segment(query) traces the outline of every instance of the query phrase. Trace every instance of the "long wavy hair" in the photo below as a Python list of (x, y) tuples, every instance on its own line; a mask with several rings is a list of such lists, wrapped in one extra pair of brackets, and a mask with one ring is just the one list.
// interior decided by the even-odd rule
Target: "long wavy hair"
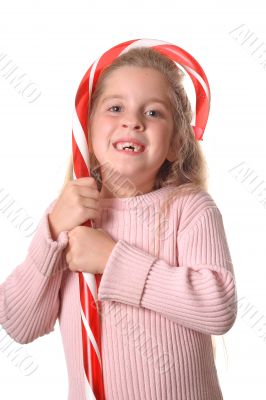
[[(90, 124), (97, 106), (98, 100), (103, 93), (108, 82), (108, 77), (115, 71), (125, 66), (132, 66), (144, 68), (149, 68), (160, 72), (167, 82), (169, 89), (168, 93), (171, 103), (171, 109), (175, 128), (171, 141), (170, 146), (174, 149), (175, 157), (174, 161), (165, 160), (158, 171), (152, 191), (170, 185), (174, 187), (160, 208), (160, 214), (165, 219), (170, 206), (173, 200), (190, 192), (196, 192), (200, 190), (208, 191), (208, 167), (199, 142), (196, 140), (193, 128), (191, 124), (193, 116), (192, 108), (187, 95), (184, 89), (183, 82), (184, 74), (170, 58), (149, 47), (139, 47), (130, 50), (116, 58), (113, 62), (102, 71), (98, 78), (97, 84), (94, 91), (91, 96), (90, 107), (88, 111), (88, 127), (87, 125), (89, 147), (90, 173), (95, 179), (97, 183), (98, 189), (100, 192), (103, 184), (100, 169), (100, 165), (93, 152), (90, 136)], [(73, 161), (71, 154), (62, 191), (67, 182), (73, 179)], [(216, 358), (216, 352), (215, 337), (211, 334), (214, 359)], [(157, 232), (160, 238), (160, 229)]]
[[(183, 71), (176, 66), (175, 62), (170, 59), (166, 56), (149, 47), (139, 47), (130, 50), (118, 57), (100, 73), (95, 89), (91, 96), (90, 105), (88, 112), (88, 126), (87, 126), (89, 149), (90, 173), (96, 180), (99, 191), (101, 191), (103, 182), (100, 171), (100, 165), (94, 154), (89, 133), (91, 121), (97, 107), (98, 101), (104, 91), (108, 81), (108, 77), (115, 71), (124, 66), (133, 66), (145, 68), (150, 68), (159, 71), (166, 80), (169, 88), (168, 94), (170, 99), (172, 115), (175, 129), (170, 144), (175, 153), (175, 157), (174, 161), (165, 160), (161, 166), (156, 176), (154, 185), (152, 191), (170, 185), (175, 187), (176, 189), (172, 191), (166, 199), (161, 208), (161, 213), (166, 209), (168, 210), (173, 199), (186, 193), (201, 190), (207, 191), (208, 182), (208, 167), (199, 142), (196, 139), (191, 123), (193, 114), (191, 105), (183, 86), (183, 82), (184, 75)], [(69, 161), (64, 184), (62, 190), (67, 182), (73, 179), (73, 161), (71, 154)]]

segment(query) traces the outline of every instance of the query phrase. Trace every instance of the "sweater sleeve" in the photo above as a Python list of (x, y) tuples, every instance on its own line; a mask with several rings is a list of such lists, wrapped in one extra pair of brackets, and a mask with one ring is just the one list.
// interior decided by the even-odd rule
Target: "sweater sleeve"
[(67, 245), (68, 241), (68, 237), (66, 232), (62, 231), (59, 235), (56, 242), (52, 239), (49, 227), (48, 214), (52, 209), (56, 201), (55, 199), (47, 208), (40, 222), (29, 246), (27, 255), (24, 261), (13, 270), (13, 271), (0, 286), (0, 322), (9, 335), (16, 341), (20, 343), (28, 343), (45, 334), (47, 334), (54, 330), (54, 326), (57, 318), (59, 307), (59, 292), (63, 273), (67, 266), (63, 251)]
[(138, 307), (143, 307), (159, 313), (163, 316), (183, 326), (206, 334), (219, 335), (226, 333), (232, 326), (236, 318), (237, 308), (235, 278), (232, 263), (225, 233), (221, 214), (218, 208), (212, 207), (202, 211), (182, 234), (177, 235), (178, 261), (176, 265), (171, 265), (162, 259), (158, 259), (154, 256), (130, 244), (123, 240), (119, 240), (114, 247), (107, 262), (101, 281), (98, 293), (99, 300), (110, 300), (129, 304)]

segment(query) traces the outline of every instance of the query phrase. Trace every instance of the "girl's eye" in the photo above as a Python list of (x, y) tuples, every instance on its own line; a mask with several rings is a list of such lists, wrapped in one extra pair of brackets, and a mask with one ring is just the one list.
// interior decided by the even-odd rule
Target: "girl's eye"
[(159, 112), (155, 110), (151, 110), (149, 111), (157, 113), (157, 116), (160, 116), (160, 112)]
[(110, 110), (114, 108), (118, 108), (120, 107), (116, 105), (111, 107), (108, 109)]
[[(112, 106), (107, 110), (112, 110), (112, 108), (115, 113), (117, 111), (114, 111), (115, 108), (122, 108), (120, 106), (116, 105)], [(155, 116), (157, 115), (157, 117), (161, 115), (161, 113), (155, 110), (150, 110), (147, 112), (153, 112), (154, 113), (155, 111), (156, 115)], [(150, 115), (153, 116), (155, 115)]]

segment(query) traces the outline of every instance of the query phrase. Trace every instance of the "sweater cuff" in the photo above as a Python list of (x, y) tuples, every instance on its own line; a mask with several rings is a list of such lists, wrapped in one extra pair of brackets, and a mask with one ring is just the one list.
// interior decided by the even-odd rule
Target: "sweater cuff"
[(136, 247), (122, 240), (118, 240), (112, 250), (105, 267), (100, 283), (98, 291), (98, 298), (100, 301), (105, 300), (117, 301), (139, 307), (145, 284), (150, 269), (157, 258)]
[(33, 261), (36, 267), (42, 274), (46, 276), (50, 276), (57, 272), (61, 270), (65, 270), (67, 266), (66, 262), (63, 262), (63, 259), (59, 260), (62, 255), (62, 250), (67, 247), (68, 241), (68, 236), (67, 231), (62, 231), (58, 236), (57, 240), (53, 240), (50, 232), (48, 216), (48, 212), (46, 211), (41, 220), (33, 238), (28, 249), (29, 255)]

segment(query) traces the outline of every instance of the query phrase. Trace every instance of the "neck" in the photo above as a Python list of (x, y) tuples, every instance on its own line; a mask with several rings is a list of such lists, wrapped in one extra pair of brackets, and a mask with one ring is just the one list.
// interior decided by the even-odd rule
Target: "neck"
[(150, 183), (151, 182), (140, 184), (142, 185), (136, 185), (133, 183), (127, 185), (126, 182), (128, 181), (124, 180), (124, 185), (118, 183), (117, 181), (111, 184), (108, 180), (108, 183), (102, 183), (102, 187), (100, 193), (100, 198), (123, 198), (134, 197), (143, 194), (148, 193), (152, 191), (154, 187), (154, 182)]

